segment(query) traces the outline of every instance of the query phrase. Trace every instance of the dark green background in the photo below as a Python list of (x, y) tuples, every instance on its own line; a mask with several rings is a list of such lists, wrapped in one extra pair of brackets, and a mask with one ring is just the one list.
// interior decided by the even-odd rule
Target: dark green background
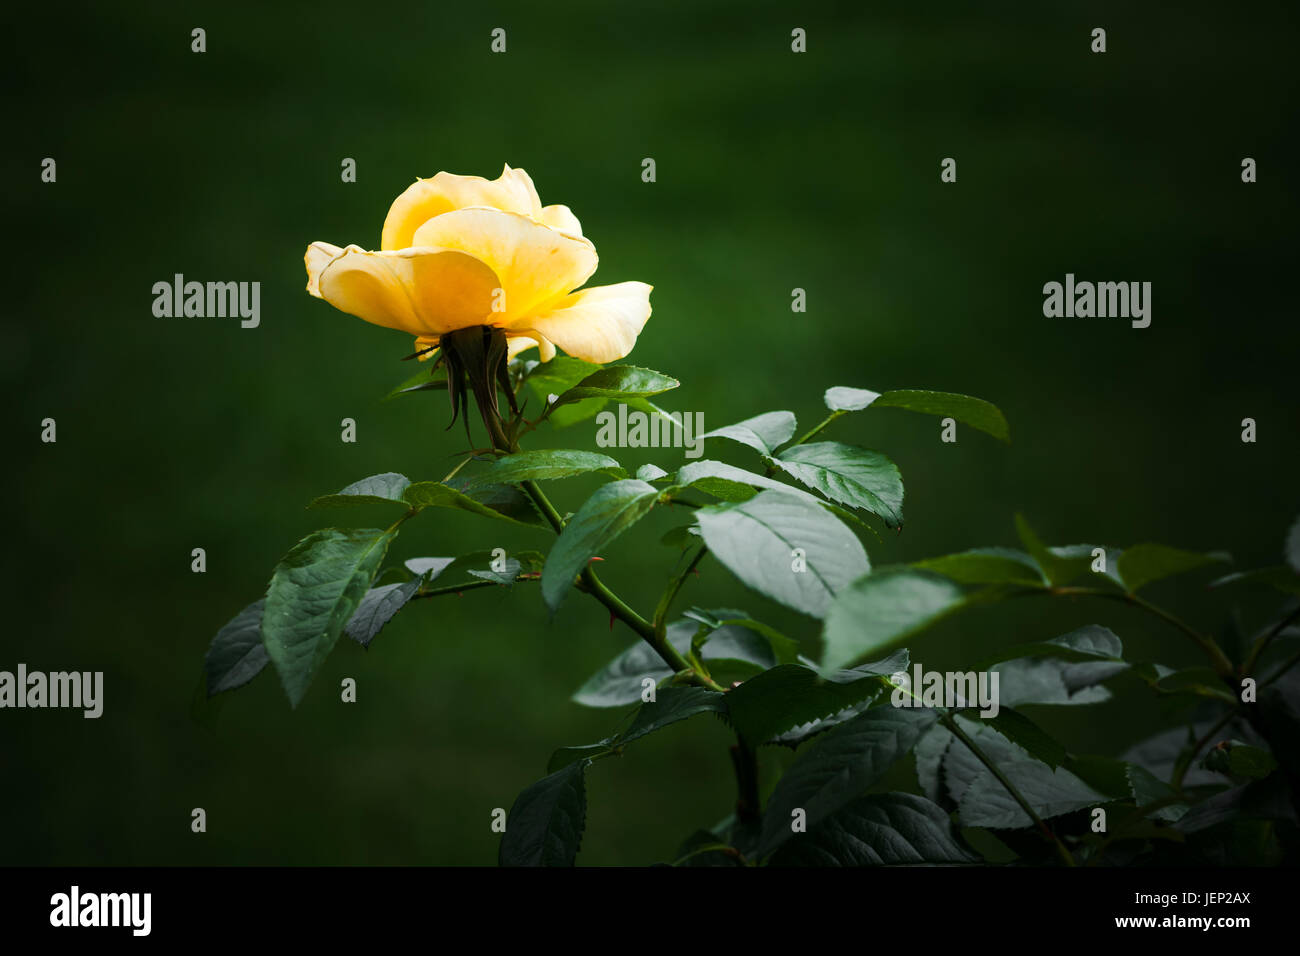
[[(534, 587), (419, 603), (393, 622), (368, 653), (345, 639), (296, 712), (269, 672), (196, 724), (190, 710), (210, 636), (262, 590), (278, 556), (328, 517), (302, 509), (311, 498), (378, 471), (438, 479), (464, 444), (439, 392), (377, 402), (408, 371), (409, 338), (355, 320), (305, 295), (302, 252), (313, 239), (375, 247), (388, 203), (415, 178), (442, 170), (495, 177), (505, 161), (531, 173), (544, 201), (570, 204), (601, 253), (595, 282), (650, 281), (654, 314), (629, 360), (681, 378), (665, 407), (703, 412), (710, 427), (781, 407), (814, 424), (827, 385), (965, 391), (997, 402), (1013, 425), (1010, 448), (964, 428), (956, 445), (940, 444), (938, 420), (884, 409), (843, 420), (830, 437), (888, 451), (907, 484), (906, 531), (867, 546), (876, 565), (1015, 540), (1011, 516), (1023, 508), (1050, 542), (1161, 543), (1231, 551), (1242, 568), (1275, 562), (1297, 506), (1295, 249), (1295, 32), (1282, 3), (1137, 11), (1129, 4), (916, 5), (697, 3), (317, 4), (37, 6), (11, 19), (4, 164), (7, 275), (0, 363), (5, 398), (7, 599), (0, 668), (104, 670), (106, 714), (96, 722), (69, 711), (0, 711), (0, 863), (492, 863), (491, 813), (542, 773), (551, 749), (604, 737), (619, 714), (578, 708), (568, 694), (632, 639), (594, 604), (574, 597), (550, 624)], [(724, 726), (704, 716), (661, 733), (589, 773), (590, 818), (581, 863), (643, 863), (668, 857), (681, 837), (728, 814), (733, 797)], [(1025, 603), (957, 617), (912, 646), (928, 668), (968, 666), (994, 645), (1047, 637), (1091, 621), (1113, 626), (1137, 658), (1194, 663), (1178, 636), (1112, 605)], [(1153, 326), (1141, 331), (1118, 319), (1044, 319), (1041, 286), (1069, 272), (1083, 279), (1152, 281)], [(192, 279), (262, 282), (262, 327), (244, 331), (234, 319), (154, 318), (151, 286), (178, 271)], [(1173, 720), (1140, 688), (1098, 710), (1041, 717), (1071, 748), (1112, 753)], [(485, 548), (546, 548), (548, 536), (453, 514), (426, 514), (402, 533), (395, 558)], [(605, 579), (648, 610), (674, 559), (657, 541), (680, 513), (655, 515), (608, 552)], [(817, 626), (746, 591), (710, 560), (684, 600), (745, 608), (816, 647)], [(1226, 620), (1197, 575), (1151, 591), (1208, 628)], [(591, 424), (541, 439), (554, 447), (594, 447)], [(752, 468), (747, 450), (710, 444), (708, 454)], [(591, 483), (553, 487), (570, 511)], [(359, 703), (338, 702), (341, 677), (358, 679)], [(1108, 28), (1109, 52), (1089, 53), (1092, 27)], [(39, 443), (40, 419), (57, 418), (58, 444)], [(939, 160), (958, 159), (958, 183), (940, 184)], [(339, 442), (341, 418), (359, 421), (359, 443)], [(1258, 159), (1259, 183), (1240, 182), (1242, 156)], [(507, 28), (508, 54), (489, 53), (489, 32)], [(44, 156), (58, 160), (57, 185), (38, 181)], [(808, 53), (789, 52), (793, 26), (808, 30)], [(340, 183), (341, 158), (357, 159), (359, 182)], [(807, 289), (808, 313), (790, 313), (791, 288)], [(207, 549), (208, 573), (190, 573), (191, 548)], [(194, 806), (208, 810), (208, 833), (189, 832)], [(1243, 445), (1239, 422), (1255, 417), (1260, 441)], [(207, 53), (190, 53), (192, 27), (207, 29)], [(645, 156), (657, 160), (658, 182), (640, 181)], [(677, 453), (631, 453), (673, 468)], [(357, 511), (358, 525), (390, 518)]]

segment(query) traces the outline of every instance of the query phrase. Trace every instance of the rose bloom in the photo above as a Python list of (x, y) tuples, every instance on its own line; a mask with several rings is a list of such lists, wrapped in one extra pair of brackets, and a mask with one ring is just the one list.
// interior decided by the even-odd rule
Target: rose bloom
[(429, 179), (419, 179), (394, 200), (384, 221), (378, 252), (314, 241), (305, 254), (309, 293), (364, 321), (416, 335), (416, 347), (429, 357), (443, 334), (479, 325), (503, 329), (511, 355), (536, 345), (544, 362), (553, 357), (557, 346), (572, 356), (599, 364), (626, 357), (650, 315), (650, 285), (635, 281), (579, 289), (597, 269), (596, 247), (582, 235), (581, 224), (566, 205), (543, 205), (528, 173), (506, 166), (497, 180), (441, 172)]

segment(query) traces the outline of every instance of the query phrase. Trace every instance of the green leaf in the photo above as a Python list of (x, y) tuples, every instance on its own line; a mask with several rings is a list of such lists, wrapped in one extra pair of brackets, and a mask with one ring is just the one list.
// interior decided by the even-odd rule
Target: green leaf
[(1017, 513), (1015, 520), (1018, 534), (1026, 549), (1041, 569), (1043, 577), (1053, 586), (1062, 586), (1082, 573), (1087, 566), (1086, 562), (1081, 563), (1081, 559), (1064, 557), (1057, 554), (1043, 543), (1023, 515)]
[(549, 553), (542, 575), (541, 586), (543, 595), (552, 612), (558, 609), (577, 575), (583, 571), (591, 558), (652, 509), (660, 493), (658, 489), (639, 479), (626, 479), (603, 485), (584, 503), (568, 522)]
[(667, 477), (669, 473), (653, 463), (648, 463), (639, 467), (636, 473), (636, 477), (642, 481), (651, 482)]
[(1029, 704), (1054, 705), (1083, 705), (1104, 702), (1112, 696), (1107, 689), (1099, 685), (1103, 681), (1128, 668), (1128, 664), (1121, 662), (1098, 661), (1075, 663), (1058, 659), (1019, 659), (1006, 662), (993, 669), (999, 675), (999, 697), (1002, 706), (1016, 708)]
[(564, 867), (573, 866), (581, 843), (586, 816), (585, 771), (591, 760), (579, 760), (536, 782), (520, 793), (509, 812), (499, 851), (500, 866), (535, 866)]
[(932, 572), (907, 568), (883, 569), (859, 578), (839, 593), (829, 610), (823, 632), (824, 648), (822, 666), (824, 671), (838, 669), (865, 656), (883, 652), (900, 644), (909, 637), (963, 606), (966, 600), (964, 592), (950, 580)]
[(724, 501), (733, 502), (747, 501), (755, 496), (757, 489), (771, 490), (793, 495), (830, 512), (840, 519), (872, 532), (879, 539), (878, 533), (854, 514), (801, 488), (718, 461), (702, 460), (687, 465), (678, 471), (674, 485), (665, 490), (671, 497), (685, 488), (695, 488)]
[(986, 718), (987, 722), (1009, 740), (1018, 745), (1029, 754), (1054, 769), (1062, 765), (1066, 760), (1067, 755), (1064, 747), (1039, 726), (1019, 712), (1007, 707), (1000, 707), (996, 715)]
[(1013, 549), (991, 547), (974, 549), (964, 552), (925, 560), (913, 563), (912, 567), (935, 572), (963, 584), (1017, 584), (1041, 588), (1046, 582), (1038, 565), (1029, 554)]
[(728, 711), (735, 730), (751, 747), (760, 745), (795, 728), (826, 718), (877, 696), (884, 689), (880, 678), (906, 669), (908, 665), (907, 651), (903, 650), (882, 661), (835, 673), (832, 678), (823, 678), (815, 669), (799, 664), (784, 664), (770, 669), (743, 682), (727, 694)]
[(793, 413), (788, 411), (776, 411), (762, 414), (738, 423), (710, 431), (700, 437), (706, 439), (716, 437), (726, 438), (746, 445), (766, 456), (773, 456), (777, 448), (791, 439), (797, 426), (797, 422)]
[[(1190, 726), (1182, 726), (1159, 732), (1135, 744), (1122, 754), (1122, 759), (1142, 767), (1160, 779), (1170, 779), (1176, 766), (1183, 758), (1194, 742), (1210, 731), (1216, 721), (1209, 717)], [(1226, 777), (1206, 770), (1193, 763), (1184, 776), (1184, 787), (1225, 786), (1230, 782)], [(1221, 739), (1248, 732), (1245, 723), (1235, 720), (1222, 729)]]
[(1237, 584), (1265, 586), (1285, 594), (1300, 595), (1300, 575), (1286, 565), (1274, 566), (1229, 574), (1210, 582), (1209, 588), (1217, 588)]
[(880, 397), (880, 393), (869, 390), (849, 387), (832, 387), (825, 392), (824, 399), (827, 408), (833, 411), (851, 411), (865, 409)]
[[(1144, 768), (1136, 764), (1126, 764), (1126, 775), (1132, 796), (1138, 807), (1142, 807), (1177, 796), (1176, 791), (1168, 784), (1160, 780)], [(1186, 803), (1171, 803), (1151, 813), (1152, 817), (1174, 823), (1183, 816), (1189, 808)]]
[(655, 700), (643, 703), (637, 711), (631, 724), (626, 730), (612, 738), (613, 745), (624, 745), (677, 722), (704, 712), (724, 713), (726, 709), (725, 694), (699, 687), (665, 687), (657, 690)]
[(943, 417), (949, 417), (991, 435), (1004, 442), (1010, 442), (1009, 426), (1002, 412), (994, 405), (984, 400), (960, 394), (911, 389), (886, 391), (871, 403), (874, 408), (893, 407)]
[(1296, 822), (1296, 810), (1281, 774), (1262, 780), (1257, 780), (1214, 795), (1195, 806), (1177, 822), (1177, 828), (1186, 833), (1195, 833), (1228, 821), (1240, 822), (1244, 819), (1264, 819), (1285, 821), (1293, 826)]
[(521, 562), (513, 558), (507, 558), (503, 561), (500, 571), (490, 566), (486, 569), (469, 569), (468, 572), (471, 576), (496, 583), (505, 586), (512, 586), (523, 568)]
[(1215, 699), (1231, 704), (1237, 704), (1237, 699), (1233, 692), (1223, 684), (1219, 675), (1209, 666), (1196, 666), (1161, 674), (1152, 683), (1156, 689), (1165, 693), (1175, 693)]
[(431, 370), (427, 364), (423, 364), (414, 374), (392, 389), (381, 401), (388, 401), (400, 395), (419, 391), (435, 389), (447, 389), (446, 366), (440, 363), (437, 367)]
[(627, 400), (635, 398), (646, 398), (678, 387), (680, 383), (675, 379), (654, 371), (627, 365), (616, 365), (599, 369), (583, 378), (578, 384), (559, 394), (551, 406), (558, 407), (592, 398)]
[(529, 385), (543, 401), (547, 401), (550, 394), (558, 395), (572, 388), (589, 376), (600, 370), (601, 366), (568, 356), (557, 355), (551, 361), (534, 366), (527, 374), (526, 380)]
[(829, 499), (851, 507), (861, 508), (879, 516), (891, 528), (901, 527), (904, 489), (899, 468), (889, 459), (880, 453), (837, 442), (821, 442), (792, 446), (770, 462), (804, 484), (825, 494)]
[(699, 540), (699, 530), (693, 525), (683, 525), (671, 529), (662, 536), (661, 543), (666, 546), (684, 549)]
[(1229, 740), (1220, 742), (1206, 753), (1202, 761), (1203, 766), (1208, 770), (1245, 778), (1262, 779), (1276, 769), (1278, 765), (1272, 754), (1262, 748), (1254, 747), (1237, 740)]
[(251, 681), (266, 665), (269, 659), (261, 638), (261, 624), (265, 599), (261, 599), (249, 605), (218, 631), (211, 644), (205, 658), (205, 669), (208, 696), (237, 688)]
[(791, 828), (793, 810), (803, 809), (809, 830), (858, 797), (914, 746), (920, 736), (939, 717), (936, 710), (877, 707), (830, 731), (800, 754), (779, 781), (768, 802), (764, 816), (758, 854), (766, 857), (793, 836)]
[(292, 705), (296, 706), (358, 606), (380, 566), (396, 531), (369, 529), (324, 529), (307, 536), (285, 555), (275, 569), (267, 593), (262, 622), (262, 638)]
[[(557, 356), (549, 362), (537, 365), (528, 374), (526, 380), (529, 386), (544, 404), (548, 404), (551, 396), (558, 396), (576, 385), (591, 374), (599, 370), (600, 366), (567, 356)], [(607, 405), (608, 399), (601, 398), (582, 401), (559, 408), (552, 408), (547, 416), (548, 422), (555, 427), (567, 427), (591, 418)]]
[(737, 632), (747, 634), (751, 632), (760, 636), (765, 640), (773, 655), (773, 663), (791, 663), (798, 659), (798, 643), (764, 623), (745, 616), (737, 616), (736, 612), (722, 611), (707, 611), (694, 606), (683, 613), (685, 617), (703, 624), (712, 629), (709, 639), (720, 631), (725, 635), (727, 628), (744, 629)]
[(777, 490), (802, 497), (806, 500), (821, 504), (820, 500), (809, 493), (780, 481), (721, 462), (710, 460), (701, 460), (682, 467), (677, 473), (674, 486), (669, 489), (670, 493), (683, 488), (695, 488), (725, 501), (745, 501), (755, 496), (757, 489)]
[[(403, 492), (403, 501), (418, 511), (433, 507), (457, 509), (482, 516), (496, 518), (529, 527), (537, 527), (533, 521), (526, 520), (525, 516), (515, 517), (503, 510), (498, 510), (477, 499), (476, 494), (461, 491), (447, 484), (439, 482), (426, 481), (412, 484)], [(488, 492), (499, 486), (487, 485), (481, 491)], [(487, 500), (501, 500), (488, 494)]]
[(386, 585), (368, 590), (363, 597), (345, 629), (348, 636), (367, 648), (382, 629), (411, 599), (421, 587), (424, 578), (418, 577), (404, 583)]
[(1217, 562), (1230, 561), (1230, 557), (1220, 552), (1210, 553), (1195, 553), (1157, 544), (1141, 544), (1129, 548), (1120, 555), (1117, 566), (1119, 576), (1128, 591), (1134, 593), (1147, 584)]
[(722, 693), (698, 687), (670, 687), (657, 688), (654, 701), (645, 701), (636, 711), (628, 728), (595, 744), (557, 750), (552, 757), (547, 771), (553, 771), (575, 759), (621, 748), (634, 741), (675, 723), (706, 712), (725, 713), (726, 704)]
[(484, 485), (495, 484), (509, 485), (528, 480), (543, 480), (563, 478), (593, 472), (603, 472), (617, 478), (626, 478), (626, 473), (617, 461), (603, 454), (571, 450), (529, 450), (501, 457), (468, 479), (467, 490)]
[(404, 563), (405, 567), (417, 576), (427, 576), (427, 580), (432, 580), (456, 563), (460, 559), (447, 557), (408, 558)]
[(546, 422), (555, 428), (567, 428), (591, 419), (597, 416), (609, 406), (609, 400), (604, 398), (589, 399), (555, 408), (546, 416)]
[[(656, 684), (672, 676), (672, 672), (653, 649), (643, 641), (638, 641), (590, 678), (570, 699), (584, 706), (600, 708), (622, 706), (641, 700), (644, 679), (649, 678)], [(768, 642), (763, 636), (740, 626), (725, 623), (712, 633), (702, 652), (705, 662), (742, 660), (764, 669), (773, 667), (777, 660)], [(677, 620), (669, 625), (665, 636), (669, 644), (683, 654), (689, 650), (692, 639), (699, 627), (695, 620)], [(730, 609), (714, 609), (707, 613), (718, 619), (738, 619), (746, 617), (743, 612)]]
[(542, 520), (531, 506), (521, 501), (522, 493), (508, 486), (487, 484), (467, 492), (446, 483), (429, 481), (413, 483), (402, 474), (386, 473), (366, 478), (352, 484), (336, 494), (317, 497), (309, 507), (330, 507), (366, 503), (393, 503), (419, 511), (431, 507), (453, 508), (530, 527), (537, 527)]
[(485, 484), (467, 488), (468, 478), (458, 476), (446, 484), (494, 512), (494, 517), (501, 517), (533, 527), (542, 527), (549, 530), (550, 525), (537, 509), (531, 498), (517, 486), (504, 484)]
[(864, 796), (846, 805), (804, 834), (796, 834), (771, 858), (770, 865), (782, 866), (962, 865), (980, 863), (980, 858), (963, 843), (942, 808), (920, 796), (897, 792)]
[(977, 666), (978, 670), (986, 669), (988, 665), (998, 662), (1031, 657), (1052, 657), (1071, 662), (1098, 661), (1122, 662), (1123, 646), (1119, 638), (1107, 628), (1097, 625), (1088, 625), (1047, 641), (1015, 645), (988, 656)]
[(914, 748), (915, 766), (918, 783), (928, 799), (937, 802), (943, 797), (945, 790), (942, 778), (942, 763), (946, 756), (949, 746), (954, 744), (955, 737), (944, 725), (936, 723), (929, 728), (919, 739)]
[[(1013, 784), (1043, 820), (1106, 802), (1108, 798), (1062, 767), (1054, 770), (997, 732), (985, 722), (958, 715), (955, 719), (975, 743)], [(964, 744), (953, 741), (944, 760), (944, 777), (952, 797), (958, 804), (959, 817), (965, 826), (1013, 829), (1031, 826), (1032, 822), (1004, 786)]]
[(855, 534), (821, 507), (783, 491), (768, 490), (745, 502), (700, 508), (695, 515), (705, 542), (719, 561), (748, 586), (793, 609), (817, 618), (825, 615), (836, 593), (870, 569), (867, 556)]
[(403, 495), (412, 482), (405, 476), (397, 473), (385, 473), (364, 478), (349, 485), (336, 494), (320, 496), (313, 500), (308, 507), (312, 508), (344, 506), (362, 503), (389, 502), (404, 504)]

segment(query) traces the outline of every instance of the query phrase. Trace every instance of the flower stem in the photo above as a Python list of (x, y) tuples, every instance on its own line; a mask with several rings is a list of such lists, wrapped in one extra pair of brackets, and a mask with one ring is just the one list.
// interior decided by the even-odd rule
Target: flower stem
[[(724, 691), (722, 687), (689, 663), (654, 625), (633, 609), (601, 581), (594, 569), (589, 566), (580, 574), (579, 588), (597, 599), (617, 618), (621, 620), (650, 645), (673, 672), (687, 671), (694, 675), (693, 682), (716, 691)], [(564, 531), (564, 520), (535, 481), (528, 480), (520, 483), (523, 489), (558, 535)]]

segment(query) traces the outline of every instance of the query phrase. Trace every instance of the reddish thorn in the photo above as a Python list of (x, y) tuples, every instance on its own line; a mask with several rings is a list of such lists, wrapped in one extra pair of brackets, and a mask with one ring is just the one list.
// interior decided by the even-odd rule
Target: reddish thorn
[(611, 611), (609, 618), (609, 627), (611, 631), (613, 631), (616, 618), (615, 614)]
[(692, 572), (694, 576), (698, 577), (701, 575), (697, 567), (696, 569), (692, 569)]
[(589, 562), (603, 561), (604, 559), (602, 557), (594, 556), (589, 559)]

